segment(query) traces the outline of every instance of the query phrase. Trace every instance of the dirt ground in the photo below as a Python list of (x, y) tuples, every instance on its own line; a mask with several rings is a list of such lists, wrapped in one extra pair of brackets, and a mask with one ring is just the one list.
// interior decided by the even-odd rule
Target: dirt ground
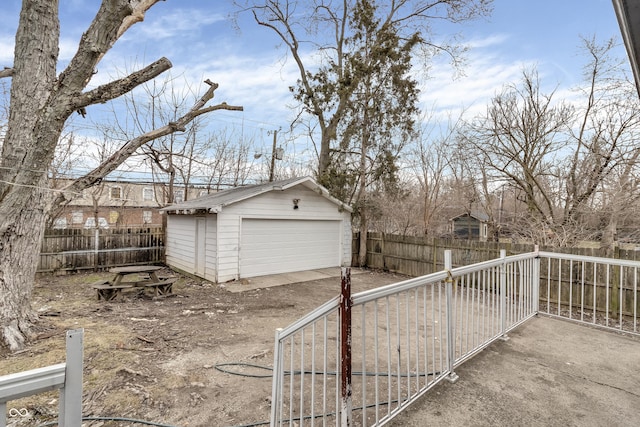
[[(143, 420), (149, 425), (192, 427), (269, 425), (274, 336), (275, 329), (286, 326), (340, 292), (340, 277), (231, 293), (226, 284), (215, 284), (171, 273), (180, 277), (169, 297), (155, 297), (138, 290), (127, 290), (119, 300), (109, 302), (99, 301), (90, 284), (100, 279), (111, 278), (110, 273), (98, 273), (40, 277), (34, 290), (33, 306), (40, 318), (35, 328), (36, 336), (23, 351), (13, 354), (0, 354), (0, 376), (63, 362), (65, 358), (65, 330), (84, 328), (84, 352), (83, 417), (101, 419), (85, 421), (86, 427), (139, 426), (134, 420)], [(9, 425), (20, 426), (52, 425), (58, 413), (58, 391), (9, 402), (7, 408)], [(379, 272), (353, 270), (352, 287), (354, 293), (403, 280), (405, 276)], [(110, 418), (126, 419), (118, 421), (104, 420)]]

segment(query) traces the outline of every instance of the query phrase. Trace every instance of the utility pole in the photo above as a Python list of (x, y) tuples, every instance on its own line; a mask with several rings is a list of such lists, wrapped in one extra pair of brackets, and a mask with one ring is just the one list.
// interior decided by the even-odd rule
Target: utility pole
[(272, 153), (271, 160), (270, 173), (269, 178), (269, 182), (272, 182), (274, 179), (274, 173), (276, 154), (276, 146), (277, 130), (274, 130), (273, 141)]

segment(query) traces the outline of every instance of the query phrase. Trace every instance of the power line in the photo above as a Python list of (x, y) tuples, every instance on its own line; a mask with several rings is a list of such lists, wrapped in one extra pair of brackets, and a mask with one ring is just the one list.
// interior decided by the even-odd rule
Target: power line
[(2, 180), (0, 180), (0, 184), (1, 183), (11, 186), (18, 187), (31, 188), (38, 189), (50, 192), (67, 193), (78, 195), (79, 195), (83, 194), (78, 192), (73, 192), (66, 190), (62, 189), (58, 189), (33, 185), (24, 184), (20, 184)]

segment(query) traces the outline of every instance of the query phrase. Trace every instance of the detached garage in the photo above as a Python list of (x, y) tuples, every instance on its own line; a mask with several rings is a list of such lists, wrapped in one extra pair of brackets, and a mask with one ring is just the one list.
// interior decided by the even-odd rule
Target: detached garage
[(164, 208), (167, 213), (166, 263), (173, 268), (216, 282), (273, 274), (349, 265), (351, 260), (351, 208), (329, 195), (328, 191), (309, 177), (304, 177), (230, 189)]

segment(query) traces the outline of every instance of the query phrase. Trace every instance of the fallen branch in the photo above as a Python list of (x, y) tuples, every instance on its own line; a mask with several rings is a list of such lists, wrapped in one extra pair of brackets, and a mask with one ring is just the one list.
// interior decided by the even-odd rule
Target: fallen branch
[(138, 339), (144, 342), (152, 344), (155, 342), (152, 340), (146, 339), (146, 338), (141, 336), (137, 336), (137, 340)]

